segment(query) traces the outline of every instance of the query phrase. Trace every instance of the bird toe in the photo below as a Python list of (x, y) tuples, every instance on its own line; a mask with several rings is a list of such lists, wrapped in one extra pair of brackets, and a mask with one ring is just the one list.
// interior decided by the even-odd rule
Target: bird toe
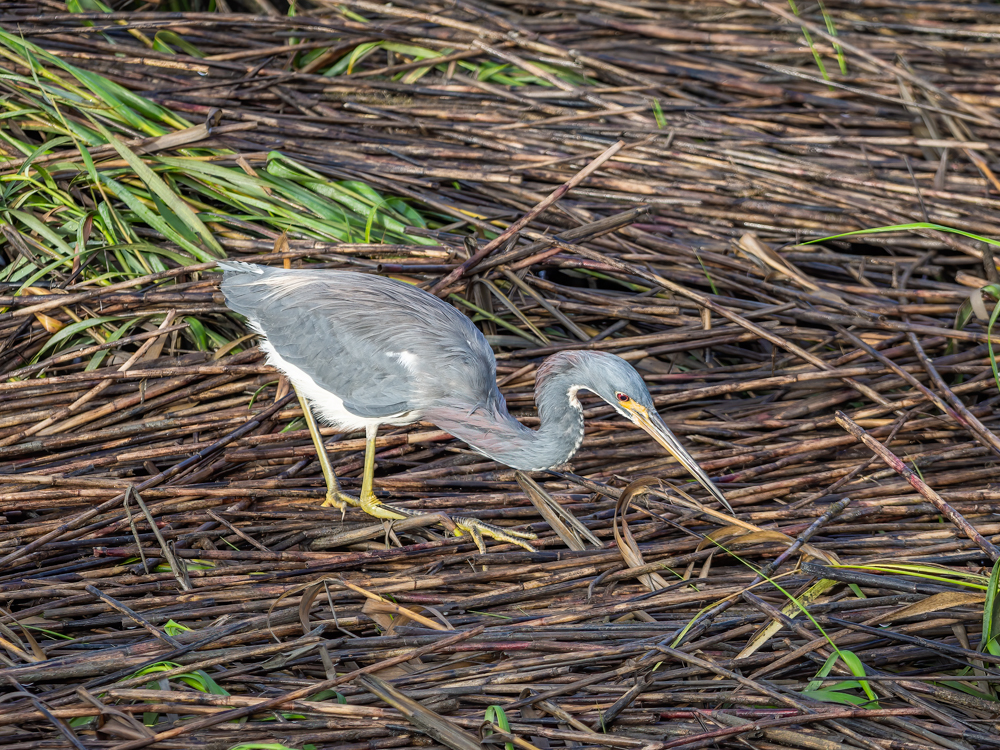
[(343, 511), (348, 507), (357, 507), (361, 505), (361, 500), (338, 490), (328, 491), (324, 501), (320, 507), (334, 507)]
[(471, 535), (482, 553), (486, 552), (482, 537), (487, 536), (495, 540), (516, 545), (530, 552), (538, 551), (525, 540), (537, 539), (535, 534), (528, 532), (523, 532), (502, 528), (482, 521), (478, 519), (465, 517), (453, 517), (456, 527), (456, 536), (464, 532)]
[(407, 518), (407, 514), (392, 506), (385, 505), (373, 495), (362, 499), (359, 504), (362, 510), (375, 517), (385, 520), (401, 520)]

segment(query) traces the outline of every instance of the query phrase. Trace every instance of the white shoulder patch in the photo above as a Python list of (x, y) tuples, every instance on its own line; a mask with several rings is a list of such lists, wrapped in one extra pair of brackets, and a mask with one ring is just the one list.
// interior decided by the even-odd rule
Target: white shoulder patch
[(412, 374), (416, 373), (417, 357), (412, 353), (407, 351), (397, 352), (388, 351), (385, 355), (395, 359), (402, 364), (405, 369)]

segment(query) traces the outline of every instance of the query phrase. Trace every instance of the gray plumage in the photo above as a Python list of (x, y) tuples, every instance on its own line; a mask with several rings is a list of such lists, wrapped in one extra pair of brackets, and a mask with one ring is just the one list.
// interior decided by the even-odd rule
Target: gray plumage
[[(238, 263), (219, 263), (226, 270), (221, 288), (229, 308), (247, 317), (253, 327), (263, 334), (282, 359), (306, 372), (318, 386), (340, 398), (349, 412), (362, 418), (385, 418), (421, 411), (447, 398), (475, 406), (495, 381), (495, 362), (492, 350), (472, 322), (449, 305), (419, 289), (382, 277), (351, 272), (322, 270), (288, 270)], [(402, 422), (419, 420), (419, 414)]]
[[(588, 389), (609, 403), (622, 415), (641, 426), (676, 455), (668, 442), (679, 444), (660, 419), (641, 376), (626, 361), (614, 355), (595, 351), (564, 351), (551, 356), (538, 368), (535, 391), (541, 427), (532, 431), (510, 416), (496, 382), (496, 361), (487, 340), (464, 314), (431, 294), (410, 285), (379, 276), (334, 270), (287, 270), (233, 262), (219, 262), (225, 272), (221, 288), (229, 308), (247, 317), (251, 326), (267, 338), (261, 343), (271, 362), (288, 375), (295, 387), (305, 394), (326, 422), (348, 429), (374, 428), (380, 423), (405, 424), (420, 420), (430, 421), (496, 461), (524, 471), (551, 468), (567, 461), (578, 449), (584, 436), (583, 412), (575, 393)], [(682, 461), (707, 486), (711, 484), (702, 471)], [(708, 489), (721, 498), (713, 485)]]

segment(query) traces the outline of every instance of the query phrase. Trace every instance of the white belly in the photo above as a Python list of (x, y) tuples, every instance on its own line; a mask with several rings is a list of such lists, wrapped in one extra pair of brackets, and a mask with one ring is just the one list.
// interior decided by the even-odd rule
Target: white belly
[[(297, 391), (309, 401), (315, 413), (321, 420), (329, 425), (345, 431), (367, 431), (376, 428), (381, 424), (405, 425), (417, 421), (419, 417), (404, 413), (377, 418), (365, 418), (353, 414), (346, 409), (341, 398), (316, 384), (312, 378), (298, 367), (285, 361), (265, 338), (261, 338), (260, 346), (267, 356), (268, 363), (286, 375)], [(258, 332), (260, 327), (253, 325)]]

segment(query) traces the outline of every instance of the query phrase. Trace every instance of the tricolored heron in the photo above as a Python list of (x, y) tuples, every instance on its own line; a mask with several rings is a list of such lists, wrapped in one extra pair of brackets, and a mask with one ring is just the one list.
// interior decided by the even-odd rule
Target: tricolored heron
[[(440, 299), (416, 287), (380, 276), (336, 270), (289, 270), (229, 261), (217, 264), (225, 270), (221, 288), (229, 308), (247, 317), (250, 328), (264, 336), (260, 344), (270, 363), (287, 376), (296, 391), (327, 483), (325, 506), (355, 506), (381, 519), (401, 519), (415, 512), (382, 504), (373, 493), (375, 439), (380, 424), (403, 425), (424, 419), (459, 438), (486, 457), (521, 471), (539, 471), (562, 464), (576, 453), (584, 437), (584, 416), (577, 392), (584, 389), (598, 395), (624, 417), (645, 430), (729, 510), (727, 500), (663, 422), (640, 375), (627, 361), (610, 353), (582, 350), (559, 352), (547, 358), (537, 370), (535, 392), (541, 426), (537, 431), (527, 428), (510, 415), (496, 383), (496, 361), (487, 340), (466, 316)], [(360, 499), (341, 492), (310, 406), (323, 421), (344, 431), (366, 431), (366, 450)], [(483, 550), (482, 534), (531, 549), (524, 541), (535, 535), (504, 529), (470, 518), (453, 517), (456, 533), (468, 532)]]

